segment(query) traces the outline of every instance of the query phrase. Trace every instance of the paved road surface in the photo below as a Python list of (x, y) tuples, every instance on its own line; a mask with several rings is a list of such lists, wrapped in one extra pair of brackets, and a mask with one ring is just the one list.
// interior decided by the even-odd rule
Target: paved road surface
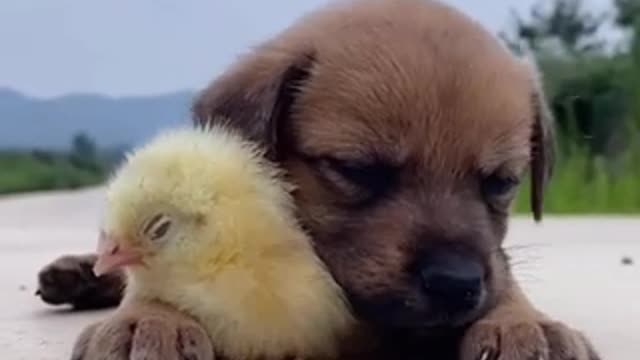
[[(592, 338), (606, 360), (640, 360), (640, 217), (634, 218), (547, 218), (542, 226), (535, 226), (529, 218), (521, 218), (513, 221), (509, 237), (516, 273), (536, 304), (552, 315), (586, 331)], [(101, 192), (97, 190), (86, 190), (78, 192), (34, 195), (0, 199), (0, 294), (0, 349), (4, 359), (34, 359), (43, 360), (68, 358), (71, 342), (83, 326), (103, 316), (106, 312), (70, 313), (65, 309), (50, 308), (37, 301), (34, 295), (35, 275), (40, 266), (62, 253), (90, 251), (93, 247), (100, 210)], [(637, 261), (634, 266), (622, 266), (621, 258), (628, 255)]]

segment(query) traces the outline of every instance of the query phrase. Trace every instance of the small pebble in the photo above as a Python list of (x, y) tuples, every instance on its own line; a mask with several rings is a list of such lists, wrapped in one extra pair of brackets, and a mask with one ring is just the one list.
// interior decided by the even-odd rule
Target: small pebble
[(621, 261), (623, 265), (628, 266), (632, 265), (634, 264), (634, 260), (630, 257), (626, 256), (624, 257), (623, 257)]

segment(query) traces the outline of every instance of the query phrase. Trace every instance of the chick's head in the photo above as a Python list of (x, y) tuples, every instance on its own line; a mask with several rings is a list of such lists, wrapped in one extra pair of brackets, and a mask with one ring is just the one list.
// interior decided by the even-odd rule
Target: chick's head
[(247, 239), (259, 238), (264, 241), (286, 238), (283, 234), (272, 233), (275, 224), (282, 224), (282, 230), (291, 227), (292, 211), (288, 185), (281, 181), (279, 171), (265, 160), (258, 148), (224, 127), (203, 129), (180, 129), (164, 133), (128, 156), (125, 162), (115, 174), (108, 187), (104, 222), (98, 245), (99, 258), (93, 270), (98, 276), (124, 267), (131, 272), (151, 272), (162, 277), (162, 272), (188, 268), (211, 272), (224, 261), (230, 261), (236, 254), (257, 248), (254, 244), (247, 246)]

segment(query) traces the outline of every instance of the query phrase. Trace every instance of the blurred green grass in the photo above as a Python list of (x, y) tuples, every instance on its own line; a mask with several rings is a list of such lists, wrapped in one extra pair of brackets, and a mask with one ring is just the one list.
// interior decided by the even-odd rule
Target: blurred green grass
[[(545, 194), (544, 211), (548, 214), (613, 214), (627, 215), (640, 213), (640, 146), (635, 145), (613, 163), (610, 159), (600, 157), (593, 159), (588, 156), (586, 151), (577, 151), (559, 160), (548, 188)], [(520, 213), (530, 213), (530, 183), (528, 177), (522, 185), (518, 194), (515, 205), (515, 212)]]
[(8, 150), (0, 151), (0, 195), (39, 191), (76, 189), (91, 186), (95, 186), (104, 182), (109, 174), (122, 160), (128, 147), (121, 147), (106, 149), (99, 149), (93, 139), (82, 133), (74, 136), (69, 150)]
[(73, 157), (65, 154), (46, 154), (14, 152), (2, 152), (0, 156), (0, 194), (5, 194), (35, 191), (42, 191), (60, 189), (73, 189), (100, 184), (106, 178), (103, 170), (97, 166), (86, 166), (73, 159)]

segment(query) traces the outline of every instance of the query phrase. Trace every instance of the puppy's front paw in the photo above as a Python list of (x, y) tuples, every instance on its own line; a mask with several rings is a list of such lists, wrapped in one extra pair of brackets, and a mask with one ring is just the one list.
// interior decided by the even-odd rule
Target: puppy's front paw
[(171, 310), (161, 308), (147, 307), (136, 311), (130, 311), (124, 314), (117, 314), (104, 322), (88, 327), (77, 339), (72, 352), (71, 360), (140, 360), (144, 359), (167, 360), (214, 360), (214, 355), (211, 343), (205, 331), (194, 321)]
[(461, 360), (601, 360), (589, 341), (579, 332), (571, 329), (562, 323), (549, 321), (539, 321), (523, 322), (485, 319), (481, 320), (470, 328), (463, 340), (461, 354)]
[(87, 255), (69, 255), (60, 257), (42, 268), (38, 274), (38, 289), (36, 293), (46, 303), (53, 305), (70, 304), (76, 309), (97, 309), (117, 306), (121, 299), (124, 282), (124, 277), (120, 274), (112, 274), (97, 278), (93, 273), (92, 269), (97, 257), (92, 254)]

